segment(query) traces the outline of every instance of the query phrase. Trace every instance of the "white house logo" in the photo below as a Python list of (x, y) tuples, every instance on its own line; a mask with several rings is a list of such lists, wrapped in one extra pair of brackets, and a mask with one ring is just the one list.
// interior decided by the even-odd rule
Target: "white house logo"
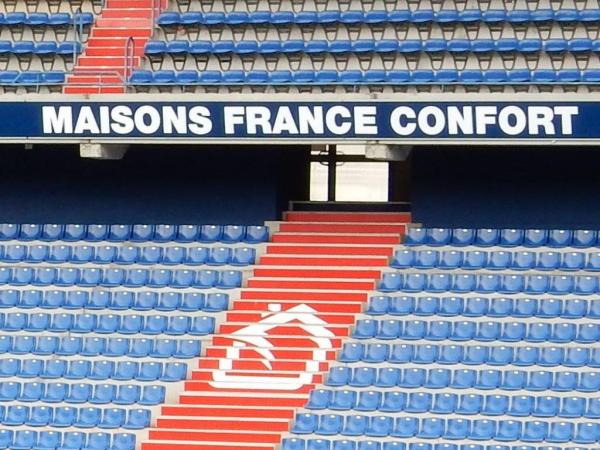
[[(282, 305), (276, 304), (269, 305), (270, 312), (259, 322), (239, 329), (231, 334), (234, 341), (233, 345), (227, 348), (225, 358), (220, 358), (218, 368), (213, 371), (213, 381), (208, 382), (212, 387), (226, 389), (266, 389), (284, 391), (294, 391), (312, 382), (313, 374), (318, 370), (320, 361), (325, 361), (327, 350), (331, 348), (334, 335), (327, 327), (327, 323), (316, 315), (317, 311), (304, 303), (284, 311), (280, 311)], [(273, 352), (274, 346), (269, 339), (269, 332), (275, 328), (285, 324), (294, 324), (305, 333), (306, 339), (313, 342), (316, 346), (312, 351), (312, 359), (305, 361), (304, 371), (296, 375), (284, 375), (271, 374), (263, 376), (231, 374), (235, 371), (235, 362), (240, 360), (240, 349), (252, 349), (259, 356), (265, 371), (273, 371), (272, 362), (277, 359)]]

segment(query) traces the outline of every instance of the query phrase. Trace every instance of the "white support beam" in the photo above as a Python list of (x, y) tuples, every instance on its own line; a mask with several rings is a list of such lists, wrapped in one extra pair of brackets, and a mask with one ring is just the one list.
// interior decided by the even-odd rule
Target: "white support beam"
[(409, 145), (400, 145), (378, 144), (370, 143), (365, 146), (365, 155), (367, 159), (370, 159), (382, 161), (406, 161), (408, 158), (413, 147)]
[(123, 158), (129, 146), (126, 144), (108, 144), (86, 143), (82, 143), (80, 146), (80, 156), (83, 158), (102, 159), (111, 160), (119, 160)]

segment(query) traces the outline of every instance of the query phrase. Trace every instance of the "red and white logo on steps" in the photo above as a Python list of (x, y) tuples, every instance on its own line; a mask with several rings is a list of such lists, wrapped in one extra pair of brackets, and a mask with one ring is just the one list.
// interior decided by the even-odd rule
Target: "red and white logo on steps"
[[(313, 382), (313, 375), (319, 371), (319, 362), (327, 360), (327, 350), (332, 348), (332, 340), (335, 336), (333, 332), (327, 328), (327, 322), (317, 316), (317, 311), (306, 304), (300, 304), (285, 311), (281, 310), (281, 304), (274, 303), (269, 305), (269, 312), (264, 313), (264, 318), (256, 323), (244, 326), (231, 333), (232, 345), (227, 348), (225, 358), (219, 358), (218, 369), (213, 370), (213, 380), (208, 383), (213, 387), (223, 389), (233, 389), (293, 391)], [(240, 375), (236, 370), (236, 363), (243, 360), (241, 349), (250, 349), (254, 351), (261, 361), (265, 371), (273, 371), (272, 362), (277, 359), (275, 354), (271, 351), (275, 346), (269, 338), (269, 333), (276, 328), (286, 324), (293, 324), (298, 326), (298, 338), (306, 337), (306, 347), (313, 347), (312, 358), (306, 360), (304, 370), (294, 376), (270, 374), (262, 376), (252, 375)]]

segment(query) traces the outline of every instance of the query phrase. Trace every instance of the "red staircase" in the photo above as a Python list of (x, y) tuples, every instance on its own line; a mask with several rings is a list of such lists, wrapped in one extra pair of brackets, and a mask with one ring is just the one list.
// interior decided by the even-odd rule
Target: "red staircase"
[(84, 52), (79, 58), (74, 69), (74, 74), (69, 76), (63, 91), (68, 94), (82, 94), (125, 93), (125, 87), (123, 81), (127, 78), (126, 56), (127, 44), (130, 38), (134, 40), (130, 55), (130, 60), (134, 68), (140, 66), (146, 42), (151, 38), (153, 30), (153, 16), (167, 5), (168, 0), (107, 0), (102, 12), (93, 27)]
[(149, 430), (149, 440), (141, 445), (142, 450), (274, 450), (288, 430), (296, 409), (305, 405), (310, 390), (323, 381), (323, 376), (351, 329), (381, 274), (395, 245), (399, 244), (411, 215), (404, 213), (339, 213), (289, 212), (272, 239), (241, 296), (233, 305), (192, 375), (179, 399), (179, 405), (164, 406), (154, 428)]

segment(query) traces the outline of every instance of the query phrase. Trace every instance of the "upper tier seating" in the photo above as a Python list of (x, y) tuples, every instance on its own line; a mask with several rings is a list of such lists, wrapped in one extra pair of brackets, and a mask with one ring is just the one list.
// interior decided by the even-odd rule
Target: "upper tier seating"
[(239, 242), (256, 243), (267, 241), (269, 236), (268, 228), (263, 226), (249, 226), (229, 225), (225, 226), (213, 225), (99, 225), (67, 224), (69, 225), (49, 224), (42, 225), (36, 224), (0, 224), (0, 240), (13, 240), (30, 241), (34, 240), (49, 241), (63, 240), (70, 242), (81, 241), (98, 242), (102, 241), (119, 242), (127, 241), (136, 242), (145, 242), (149, 241), (158, 242), (220, 242), (235, 243)]
[(154, 39), (146, 44), (146, 64), (131, 75), (130, 84), (139, 92), (182, 90), (186, 92), (346, 92), (487, 90), (492, 92), (511, 91), (593, 90), (600, 79), (598, 64), (600, 13), (597, 4), (584, 2), (575, 4), (547, 5), (536, 2), (514, 2), (509, 5), (497, 2), (464, 3), (416, 2), (401, 4), (395, 1), (291, 2), (292, 3), (254, 1), (249, 4), (234, 1), (221, 4), (181, 0), (157, 18)]
[(82, 0), (51, 0), (46, 2), (15, 0), (4, 0), (0, 6), (0, 90), (9, 93), (18, 93), (61, 92), (67, 73), (72, 71), (76, 60), (81, 53), (87, 40), (96, 15), (100, 12), (101, 2)]
[[(551, 3), (515, 1), (508, 4), (487, 1), (469, 5), (462, 0), (448, 4), (441, 2), (353, 1), (325, 2), (236, 1), (216, 2), (180, 0), (156, 17), (155, 39), (145, 46), (145, 63), (131, 74), (128, 82), (132, 91), (147, 92), (341, 92), (464, 92), (551, 92), (597, 91), (600, 80), (600, 10), (596, 1)], [(0, 8), (0, 89), (6, 92), (32, 92), (59, 91), (86, 41), (95, 18), (104, 4), (98, 0), (53, 0), (45, 4), (36, 0), (7, 0)]]
[(532, 229), (528, 230), (508, 229), (448, 229), (437, 228), (433, 229), (415, 228), (409, 228), (404, 243), (409, 246), (422, 245), (443, 245), (464, 246), (471, 245), (484, 247), (493, 246), (512, 247), (516, 246), (533, 247), (546, 246), (556, 248), (567, 247), (586, 248), (598, 246), (598, 232), (594, 230), (552, 230)]
[(134, 450), (140, 433), (152, 424), (152, 415), (161, 404), (173, 397), (170, 387), (187, 379), (192, 360), (198, 357), (229, 305), (229, 294), (221, 291), (242, 286), (241, 270), (226, 270), (228, 265), (246, 266), (253, 264), (260, 244), (269, 238), (269, 230), (263, 226), (167, 225), (118, 225), (0, 224), (0, 381), (0, 447), (18, 450), (38, 449), (93, 450)]
[(322, 385), (312, 390), (304, 410), (297, 412), (290, 436), (283, 440), (282, 450), (547, 450), (597, 448), (600, 441), (600, 346), (600, 301), (595, 296), (598, 279), (595, 275), (556, 275), (557, 271), (596, 270), (597, 231), (578, 230), (485, 230), (409, 228), (404, 245), (398, 248), (390, 264), (399, 271), (382, 273), (379, 291), (400, 291), (391, 295), (372, 295), (364, 314), (359, 318)]

